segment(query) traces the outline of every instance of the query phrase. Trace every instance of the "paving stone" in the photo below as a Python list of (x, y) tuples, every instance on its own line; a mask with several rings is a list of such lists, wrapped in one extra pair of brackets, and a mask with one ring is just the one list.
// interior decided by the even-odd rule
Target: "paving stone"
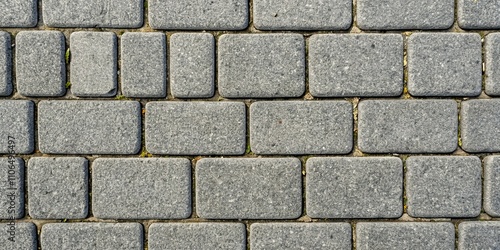
[(500, 67), (500, 33), (491, 33), (486, 36), (484, 50), (485, 48), (485, 93), (489, 95), (496, 96), (500, 96), (500, 70), (498, 70)]
[(483, 186), (484, 194), (483, 202), (484, 206), (484, 210), (491, 216), (500, 217), (500, 156), (488, 156), (484, 158), (484, 188)]
[[(0, 100), (0, 138), (4, 138), (4, 142), (0, 149), (0, 154), (8, 153), (9, 151), (13, 150), (15, 154), (28, 154), (34, 151), (34, 105), (32, 101), (16, 100)], [(14, 142), (12, 148), (8, 148), (7, 140), (12, 138)]]
[(196, 209), (198, 217), (213, 219), (294, 219), (299, 217), (302, 211), (301, 170), (301, 161), (295, 158), (225, 158), (204, 158), (197, 162), (195, 171), (196, 189)]
[(458, 231), (458, 250), (479, 249), (500, 249), (500, 221), (475, 222), (469, 221), (471, 222), (463, 222), (459, 224)]
[(360, 250), (369, 249), (385, 249), (404, 250), (417, 249), (421, 250), (428, 249), (455, 249), (455, 229), (452, 223), (444, 222), (387, 222), (362, 222), (356, 224), (356, 249)]
[(34, 0), (2, 0), (0, 3), (0, 27), (11, 27), (20, 28), (29, 27), (33, 27), (37, 25), (38, 18), (37, 11), (38, 7), (37, 6), (38, 1)]
[(250, 108), (250, 141), (252, 153), (261, 154), (347, 154), (352, 150), (353, 144), (353, 120), (352, 107), (350, 103), (346, 101), (293, 101), (271, 102), (254, 102)]
[(248, 0), (235, 0), (215, 1), (195, 0), (189, 1), (167, 0), (148, 0), (148, 16), (150, 26), (154, 29), (166, 29), (170, 30), (174, 29), (189, 30), (242, 30), (247, 28), (249, 20), (249, 12)]
[(135, 154), (141, 149), (141, 112), (140, 103), (133, 101), (96, 101), (41, 101), (38, 105), (38, 136), (39, 150), (44, 153), (51, 154)]
[(12, 90), (12, 60), (11, 43), (10, 34), (6, 32), (0, 31), (0, 96), (7, 96), (11, 94)]
[(368, 100), (359, 102), (358, 111), (358, 145), (361, 151), (368, 153), (452, 153), (457, 147), (458, 114), (456, 101), (451, 100)]
[(147, 151), (154, 154), (187, 155), (240, 155), (244, 154), (246, 147), (246, 115), (244, 103), (240, 102), (148, 102), (146, 106), (145, 129), (145, 138)]
[(242, 250), (246, 249), (246, 229), (244, 224), (240, 223), (154, 223), (149, 227), (148, 234), (148, 250), (178, 249), (215, 249)]
[(457, 0), (457, 18), (458, 24), (461, 28), (466, 29), (496, 29), (500, 28), (500, 1), (491, 1)]
[(351, 225), (347, 223), (255, 223), (251, 225), (250, 234), (250, 243), (251, 249), (324, 249), (351, 249), (352, 246)]
[(450, 28), (454, 22), (454, 0), (444, 0), (440, 1), (428, 0), (416, 0), (412, 1), (402, 0), (358, 0), (357, 5), (357, 24), (361, 29), (368, 30), (400, 30), (421, 29), (425, 30), (444, 29)]
[(492, 152), (500, 152), (500, 100), (494, 99), (487, 99), (485, 100), (475, 100), (463, 101), (461, 105), (460, 120), (460, 130), (462, 142), (461, 148), (469, 153)]
[(36, 227), (33, 223), (17, 222), (8, 222), (6, 223), (0, 223), (0, 229), (4, 235), (0, 241), (0, 250), (37, 250), (37, 231)]
[(70, 69), (71, 71), (71, 90), (74, 95), (84, 97), (108, 97), (116, 95), (117, 87), (117, 42), (116, 35), (111, 32), (82, 32), (73, 32), (70, 37), (71, 59)]
[(308, 217), (317, 218), (399, 218), (403, 212), (403, 165), (401, 159), (394, 157), (372, 157), (352, 158), (342, 157), (340, 158), (309, 158), (306, 165), (306, 205)]
[(18, 219), (24, 216), (24, 168), (24, 163), (22, 159), (10, 157), (0, 157), (0, 177), (2, 181), (0, 184), (0, 196), (2, 199), (0, 202), (0, 219)]
[(218, 52), (218, 83), (219, 93), (223, 96), (229, 98), (267, 98), (290, 97), (299, 97), (305, 92), (305, 58), (304, 39), (302, 35), (298, 34), (230, 34), (219, 37)]
[(214, 94), (215, 56), (215, 41), (213, 35), (209, 33), (175, 33), (170, 38), (170, 84), (172, 95), (178, 98), (211, 98)]
[(85, 219), (88, 213), (88, 164), (86, 159), (82, 157), (34, 157), (29, 160), (27, 171), (28, 195), (28, 208), (30, 216), (35, 219)]
[(16, 37), (16, 77), (17, 89), (19, 93), (25, 96), (53, 96), (55, 97), (64, 95), (66, 91), (65, 85), (66, 81), (65, 50), (65, 39), (63, 34), (58, 31), (20, 31)]
[(98, 218), (115, 219), (180, 219), (189, 217), (191, 213), (191, 165), (189, 160), (185, 159), (147, 158), (98, 158), (93, 162), (92, 173), (92, 203), (93, 215)]
[(363, 96), (400, 96), (403, 90), (403, 40), (400, 34), (358, 34), (354, 35), (348, 34), (324, 34), (322, 35), (313, 35), (309, 40), (309, 86), (310, 92), (313, 96), (324, 97)]
[(480, 159), (475, 156), (411, 156), (406, 161), (406, 180), (407, 214), (413, 217), (476, 217), (480, 215), (482, 199), (481, 194), (482, 190), (481, 183), (482, 168)]

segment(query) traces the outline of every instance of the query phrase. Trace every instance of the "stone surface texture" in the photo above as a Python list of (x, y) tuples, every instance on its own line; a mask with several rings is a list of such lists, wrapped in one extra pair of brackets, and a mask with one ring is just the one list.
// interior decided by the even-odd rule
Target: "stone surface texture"
[(12, 27), (23, 28), (33, 27), (37, 25), (38, 18), (37, 3), (39, 1), (33, 0), (2, 0), (0, 3), (0, 28), (8, 27)]
[(0, 31), (0, 96), (7, 96), (11, 94), (12, 90), (12, 58), (11, 41), (10, 34), (6, 32)]
[(492, 221), (490, 222), (464, 222), (459, 224), (458, 229), (458, 250), (477, 249), (496, 249), (500, 248), (500, 221)]
[(485, 56), (485, 93), (492, 96), (500, 96), (500, 43), (500, 33), (492, 33), (486, 36), (485, 41), (484, 47), (485, 53), (484, 58)]
[[(32, 101), (18, 100), (0, 100), (0, 138), (2, 138), (3, 144), (0, 148), (0, 154), (6, 154), (10, 152), (10, 154), (28, 154), (33, 152), (34, 148), (34, 125), (35, 121), (34, 114), (35, 105)], [(8, 142), (12, 139), (13, 143)]]
[(483, 189), (484, 191), (483, 204), (485, 212), (492, 216), (496, 217), (500, 217), (500, 157), (496, 156), (488, 156), (484, 158), (484, 175), (483, 173), (484, 183)]
[(472, 153), (500, 152), (500, 100), (496, 99), (491, 99), (487, 100), (470, 100), (462, 102), (460, 114), (460, 128), (462, 143), (461, 148), (466, 151)]
[(21, 158), (17, 158), (12, 156), (6, 157), (1, 157), (0, 160), (0, 176), (2, 181), (0, 184), (0, 194), (3, 198), (0, 202), (1, 207), (3, 208), (0, 212), (0, 219), (8, 219), (10, 220), (22, 218), (24, 216), (25, 206), (25, 194), (24, 181), (25, 179), (24, 162)]
[(496, 29), (500, 28), (500, 1), (481, 1), (461, 0), (457, 0), (457, 21), (459, 26), (464, 29)]
[(38, 250), (37, 243), (37, 231), (36, 227), (33, 223), (27, 222), (29, 223), (16, 223), (8, 222), (6, 223), (0, 223), (0, 229), (5, 235), (0, 246), (0, 250)]

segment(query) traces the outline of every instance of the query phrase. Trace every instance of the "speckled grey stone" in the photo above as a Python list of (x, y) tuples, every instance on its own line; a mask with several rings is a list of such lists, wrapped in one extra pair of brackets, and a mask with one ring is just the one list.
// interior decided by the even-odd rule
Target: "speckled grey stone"
[(358, 111), (358, 145), (361, 151), (368, 153), (450, 153), (457, 149), (458, 118), (457, 103), (452, 100), (368, 100), (359, 102)]
[(0, 202), (0, 219), (9, 219), (9, 220), (22, 218), (24, 215), (24, 195), (25, 197), (24, 188), (24, 162), (21, 158), (3, 157), (0, 160), (0, 177), (2, 181), (0, 183), (0, 196), (2, 199)]
[(423, 250), (430, 249), (455, 250), (455, 229), (453, 223), (443, 222), (391, 222), (387, 223), (383, 222), (362, 222), (356, 224), (356, 249), (361, 250), (383, 249), (404, 250)]
[(9, 152), (7, 141), (9, 136), (14, 137), (15, 145), (13, 149), (16, 154), (28, 154), (33, 152), (34, 148), (34, 105), (32, 101), (16, 100), (0, 100), (0, 138), (3, 138), (4, 142), (0, 147), (0, 154), (7, 153)]
[(480, 94), (482, 90), (482, 47), (480, 35), (475, 33), (413, 33), (408, 40), (408, 90), (411, 95), (416, 96), (476, 96)]
[(148, 234), (148, 250), (180, 249), (197, 249), (246, 250), (246, 232), (245, 225), (241, 223), (154, 223), (149, 227)]
[(432, 0), (415, 0), (411, 1), (405, 0), (358, 0), (357, 5), (357, 24), (361, 29), (368, 30), (387, 30), (434, 29), (447, 29), (451, 27), (454, 21), (454, 10), (455, 0), (442, 0), (438, 1)]
[(143, 250), (143, 228), (141, 224), (137, 223), (96, 223), (49, 223), (43, 225), (40, 236), (41, 240), (41, 248), (45, 250), (76, 249), (104, 249)]
[(0, 96), (9, 96), (12, 92), (12, 58), (11, 43), (10, 34), (6, 32), (0, 31)]
[(249, 11), (248, 0), (231, 0), (217, 1), (195, 0), (188, 1), (168, 0), (148, 0), (148, 17), (150, 26), (154, 29), (162, 29), (209, 30), (243, 30), (248, 26), (249, 18)]
[(294, 219), (300, 217), (302, 210), (302, 198), (301, 161), (295, 158), (204, 158), (197, 162), (195, 171), (196, 189), (196, 212), (199, 217), (213, 219)]
[(89, 32), (81, 31), (72, 33), (70, 37), (71, 61), (70, 67), (71, 89), (72, 93), (77, 96), (88, 97), (106, 97), (115, 96), (117, 89), (117, 42), (116, 35), (111, 32)]
[(0, 27), (13, 27), (20, 28), (29, 27), (33, 27), (37, 25), (38, 17), (37, 13), (38, 7), (37, 5), (38, 1), (36, 0), (2, 0), (0, 3)]
[(500, 100), (496, 99), (486, 99), (484, 100), (473, 100), (463, 101), (461, 105), (460, 120), (460, 128), (462, 143), (461, 148), (470, 153), (493, 152), (500, 152)]
[(141, 112), (140, 103), (133, 101), (96, 101), (41, 101), (38, 105), (38, 136), (39, 150), (44, 153), (53, 154), (135, 154), (141, 149)]
[(252, 152), (260, 154), (347, 154), (352, 150), (353, 144), (353, 122), (352, 105), (346, 101), (277, 101), (269, 102), (254, 102), (250, 108), (250, 142)]
[(484, 48), (485, 52), (485, 93), (489, 95), (496, 96), (500, 96), (500, 33), (491, 33), (486, 36)]
[(458, 250), (481, 249), (500, 249), (500, 221), (493, 221), (475, 222), (469, 221), (471, 222), (463, 222), (459, 224), (458, 231)]
[(209, 33), (175, 33), (170, 38), (170, 87), (173, 96), (179, 98), (208, 98), (214, 95), (215, 59), (215, 41), (213, 35)]
[(354, 157), (343, 157), (339, 158), (309, 158), (306, 165), (306, 210), (309, 217), (316, 218), (399, 218), (403, 212), (403, 165), (401, 159), (394, 157), (364, 157), (360, 158)]
[(64, 95), (66, 91), (65, 85), (66, 81), (65, 50), (65, 39), (63, 34), (58, 31), (20, 31), (16, 37), (16, 79), (17, 89), (19, 93), (25, 96), (53, 96), (55, 97)]
[(500, 217), (500, 156), (488, 156), (484, 158), (484, 188), (483, 186), (484, 194), (483, 200), (484, 208), (485, 212), (494, 217)]
[(500, 2), (496, 0), (489, 1), (475, 0), (457, 0), (457, 18), (458, 24), (461, 28), (466, 29), (496, 29), (500, 28)]
[(399, 96), (403, 90), (403, 37), (398, 34), (330, 34), (314, 35), (309, 39), (309, 89), (312, 96), (323, 97), (362, 96)]
[(85, 219), (88, 213), (88, 163), (86, 159), (82, 157), (34, 157), (29, 160), (27, 169), (28, 203), (28, 207), (29, 215), (35, 219)]
[(351, 225), (347, 223), (321, 223), (318, 222), (314, 223), (255, 223), (250, 226), (250, 248), (256, 250), (261, 249), (277, 249), (321, 249), (328, 250), (326, 249), (350, 250), (352, 246)]
[(246, 147), (246, 119), (245, 104), (241, 102), (150, 102), (146, 104), (145, 129), (145, 141), (148, 152), (155, 154), (188, 155), (240, 155), (244, 154)]
[(406, 159), (406, 184), (405, 188), (408, 208), (406, 213), (413, 217), (475, 217), (480, 215), (482, 199), (481, 195), (482, 189), (481, 179), (482, 171), (481, 160), (475, 156), (413, 156)]
[(352, 1), (348, 0), (312, 0), (308, 1), (296, 0), (255, 0), (253, 3), (253, 17), (254, 25), (257, 29), (266, 30), (346, 30), (352, 25)]
[(189, 217), (191, 213), (191, 165), (188, 159), (144, 158), (100, 158), (93, 161), (92, 172), (92, 209), (94, 217), (109, 219), (180, 219)]
[(0, 250), (37, 250), (37, 230), (36, 226), (32, 223), (20, 222), (8, 222), (6, 223), (0, 223), (0, 231), (4, 234), (0, 240)]

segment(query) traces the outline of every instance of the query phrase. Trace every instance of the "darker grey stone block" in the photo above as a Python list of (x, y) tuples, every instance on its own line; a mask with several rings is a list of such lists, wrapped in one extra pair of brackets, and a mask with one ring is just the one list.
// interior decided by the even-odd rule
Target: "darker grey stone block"
[(500, 28), (500, 1), (489, 1), (467, 0), (457, 0), (457, 18), (458, 24), (461, 28), (466, 29), (496, 29)]
[(484, 188), (483, 186), (484, 194), (483, 203), (485, 212), (494, 217), (500, 217), (500, 156), (488, 156), (484, 158)]
[(3, 235), (0, 241), (0, 250), (37, 250), (37, 230), (36, 226), (32, 223), (18, 222), (7, 222), (5, 223), (0, 223), (0, 229)]
[(37, 13), (38, 7), (37, 5), (38, 1), (36, 0), (2, 0), (0, 3), (0, 27), (7, 27), (20, 28), (33, 27), (37, 25), (38, 17)]
[(484, 48), (485, 52), (485, 93), (489, 95), (496, 96), (500, 96), (500, 33), (491, 33), (486, 36)]
[(24, 214), (24, 206), (25, 208), (24, 199), (25, 194), (24, 191), (24, 160), (10, 156), (0, 158), (0, 177), (2, 181), (0, 184), (0, 196), (2, 199), (0, 202), (0, 219), (8, 219), (10, 220), (23, 218)]
[(460, 124), (462, 144), (462, 149), (470, 153), (496, 152), (500, 152), (500, 100), (496, 99), (484, 99), (482, 100), (470, 100), (462, 102), (461, 107), (460, 120)]
[[(29, 154), (33, 152), (34, 148), (34, 104), (32, 101), (16, 100), (0, 100), (0, 138), (3, 138), (4, 142), (0, 147), (0, 154), (5, 154), (12, 150), (16, 154)], [(7, 144), (8, 142), (9, 136), (14, 138), (14, 142), (13, 145)], [(9, 149), (8, 146), (14, 146)]]
[(463, 222), (459, 224), (458, 231), (458, 250), (481, 249), (500, 249), (500, 221), (471, 222)]
[(11, 43), (10, 34), (6, 32), (0, 31), (0, 96), (9, 96), (12, 92), (12, 60)]

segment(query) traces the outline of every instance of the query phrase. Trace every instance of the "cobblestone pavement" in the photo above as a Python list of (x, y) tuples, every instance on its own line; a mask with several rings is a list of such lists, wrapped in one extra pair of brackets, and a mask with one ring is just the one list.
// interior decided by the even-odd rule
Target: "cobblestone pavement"
[(0, 250), (31, 249), (452, 249), (500, 249), (500, 97), (500, 41), (500, 0), (158, 0), (0, 0)]

